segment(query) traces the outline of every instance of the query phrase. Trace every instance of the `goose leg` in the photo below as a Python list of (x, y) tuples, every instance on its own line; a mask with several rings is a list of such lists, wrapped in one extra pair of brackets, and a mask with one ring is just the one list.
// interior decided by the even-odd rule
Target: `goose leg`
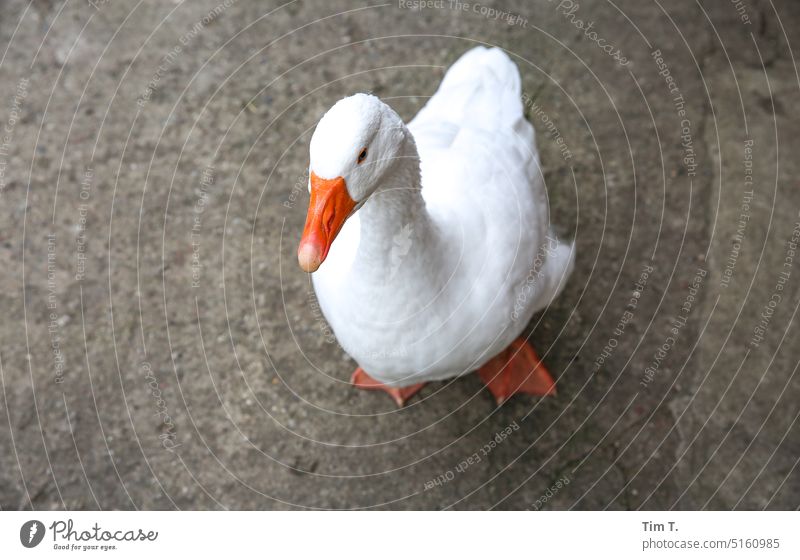
[(538, 396), (556, 395), (555, 381), (530, 344), (522, 338), (518, 338), (507, 348), (484, 365), (478, 371), (479, 376), (492, 393), (499, 406), (515, 393), (525, 393)]
[(354, 372), (351, 377), (351, 383), (356, 387), (360, 389), (371, 390), (382, 390), (389, 394), (396, 403), (398, 407), (403, 407), (407, 399), (417, 393), (426, 383), (420, 383), (411, 385), (404, 387), (391, 387), (383, 384), (370, 377), (363, 369), (359, 367)]

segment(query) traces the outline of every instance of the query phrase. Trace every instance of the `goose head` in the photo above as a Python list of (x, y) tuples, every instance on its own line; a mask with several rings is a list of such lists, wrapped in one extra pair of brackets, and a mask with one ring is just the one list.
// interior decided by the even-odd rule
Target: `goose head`
[(360, 207), (379, 186), (383, 178), (401, 156), (407, 130), (399, 116), (387, 105), (374, 96), (366, 94), (357, 94), (338, 101), (320, 120), (310, 142), (309, 186), (310, 200), (304, 230), (298, 249), (298, 260), (301, 268), (309, 273), (317, 270), (326, 257), (335, 238), (348, 218)]

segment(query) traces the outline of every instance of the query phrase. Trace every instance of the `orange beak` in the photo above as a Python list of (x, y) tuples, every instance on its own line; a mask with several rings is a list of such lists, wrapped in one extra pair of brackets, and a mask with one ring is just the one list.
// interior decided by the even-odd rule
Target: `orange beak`
[(300, 267), (305, 271), (310, 273), (316, 271), (325, 259), (336, 236), (357, 203), (348, 194), (345, 181), (342, 177), (331, 179), (321, 179), (312, 172), (310, 176), (311, 189), (309, 206), (304, 231), (298, 249), (298, 259)]

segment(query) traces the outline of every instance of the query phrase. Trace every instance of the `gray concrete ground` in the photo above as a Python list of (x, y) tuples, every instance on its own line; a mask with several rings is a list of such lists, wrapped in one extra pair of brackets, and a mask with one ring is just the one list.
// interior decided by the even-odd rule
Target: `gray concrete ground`
[[(164, 2), (9, 0), (0, 3), (0, 214), (0, 381), (0, 503), (3, 509), (132, 508), (663, 509), (794, 509), (800, 505), (800, 451), (797, 305), (800, 270), (792, 240), (800, 236), (798, 161), (800, 81), (795, 63), (800, 4), (757, 0), (703, 2), (607, 1), (470, 3), (464, 8), (445, 0), (414, 10), (411, 3), (206, 1)], [(516, 398), (498, 410), (476, 376), (431, 385), (399, 412), (384, 395), (355, 391), (346, 384), (354, 364), (333, 341), (293, 255), (305, 215), (304, 173), (310, 132), (323, 111), (344, 94), (372, 90), (409, 119), (435, 89), (446, 67), (468, 48), (481, 43), (503, 46), (520, 65), (530, 118), (537, 130), (554, 220), (563, 235), (577, 237), (578, 265), (562, 297), (530, 325), (532, 339), (559, 380), (556, 399)]]

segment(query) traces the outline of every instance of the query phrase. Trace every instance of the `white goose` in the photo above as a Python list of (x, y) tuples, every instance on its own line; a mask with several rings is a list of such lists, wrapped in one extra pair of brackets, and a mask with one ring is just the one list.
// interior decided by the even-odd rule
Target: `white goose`
[(447, 72), (437, 92), (408, 126), (390, 107), (372, 95), (359, 94), (340, 100), (321, 119), (310, 142), (310, 206), (297, 254), (301, 268), (311, 273), (319, 304), (342, 347), (359, 365), (351, 380), (357, 387), (386, 390), (400, 406), (428, 381), (460, 376), (476, 369), (499, 403), (518, 392), (540, 395), (553, 394), (556, 384), (526, 340), (518, 338), (534, 313), (548, 305), (559, 293), (574, 265), (574, 245), (559, 242), (549, 230), (549, 208), (532, 126), (524, 119), (518, 69), (501, 49), (477, 47), (464, 54)]

